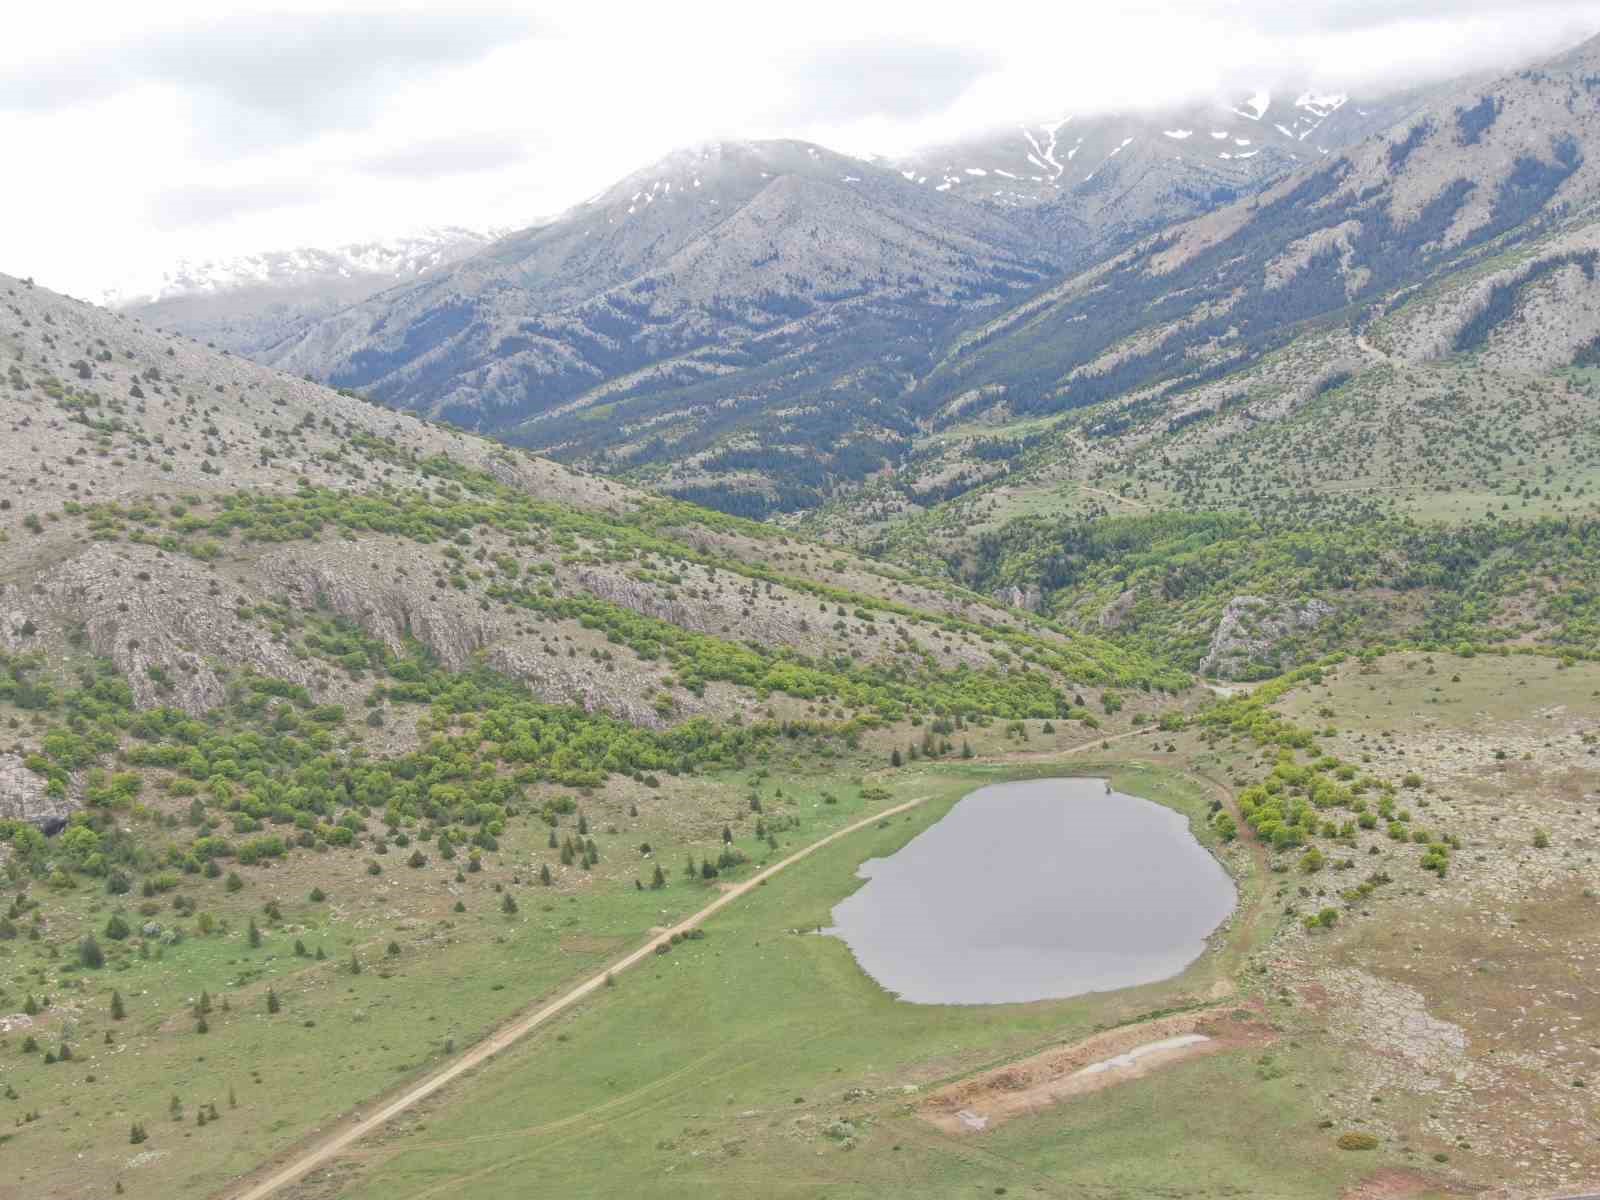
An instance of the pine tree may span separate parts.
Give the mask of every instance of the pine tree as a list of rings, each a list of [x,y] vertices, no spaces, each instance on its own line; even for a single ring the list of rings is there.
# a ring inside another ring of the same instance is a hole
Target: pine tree
[[[280,1011],[280,1002],[275,992],[275,990],[269,987],[266,999],[266,1007],[269,1014],[274,1014]]]
[[[87,968],[96,969],[104,966],[104,956],[103,951],[94,937],[91,935],[84,937],[79,947],[79,956],[81,964]]]
[[[510,892],[506,892],[503,897],[501,908],[503,912],[508,915],[513,915],[517,913],[518,909],[517,903]]]
[[[580,837],[585,836],[589,833],[589,826],[587,820],[586,814],[580,811],[578,818],[578,826],[577,831]]]
[[[552,886],[553,878],[548,864],[541,864],[540,873],[541,883],[545,886]]]
[[[253,917],[249,920],[248,931],[248,937],[249,945],[253,948],[259,948],[261,944],[261,933]]]
[[[696,878],[698,872],[692,853],[686,856],[685,872],[685,876],[690,879]]]
[[[131,1126],[130,1133],[130,1143],[135,1145],[140,1144],[146,1141],[148,1136],[142,1124],[135,1121]]]
[[[551,849],[559,849],[559,843],[555,829],[553,826],[548,836],[547,846]]]
[[[121,1020],[125,1018],[126,1014],[124,1003],[119,991],[114,990],[112,994],[110,1008],[110,1014],[113,1020]]]
[[[666,877],[659,863],[655,863],[651,887],[656,890],[664,888],[666,884]]]
[[[349,972],[353,975],[359,975],[362,969],[360,961],[353,949],[348,965]]]
[[[196,1016],[203,1016],[209,1014],[212,1010],[212,1003],[208,991],[203,989],[199,999],[196,1003],[194,1012]]]
[[[900,749],[896,748],[891,751],[890,761],[891,767],[900,767],[904,764]]]
[[[722,832],[722,840],[724,844],[730,844],[734,841],[730,826],[724,825]]]
[[[970,759],[974,757],[974,751],[969,742],[964,739],[962,744],[961,755],[962,759]]]

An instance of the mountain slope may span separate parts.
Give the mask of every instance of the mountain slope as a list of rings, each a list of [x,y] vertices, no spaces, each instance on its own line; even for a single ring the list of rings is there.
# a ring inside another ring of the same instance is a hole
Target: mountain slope
[[[1600,108],[1594,82],[1600,51],[1593,42],[1550,64],[1456,92],[1378,138],[1292,174],[1258,196],[1151,236],[1126,252],[963,334],[919,391],[915,405],[926,414],[979,386],[1004,397],[1013,413],[1061,411],[1161,385],[1169,392],[1235,371],[1289,340],[1300,325],[1344,312],[1372,314],[1404,301],[1411,288],[1474,270],[1489,257],[1559,230],[1578,231],[1590,218],[1600,169]]]
[[[2,279],[0,414],[23,453],[0,464],[0,653],[69,662],[94,655],[125,679],[136,707],[172,706],[197,716],[225,705],[241,674],[274,677],[324,703],[359,703],[363,689],[318,658],[325,643],[286,636],[312,613],[347,626],[369,653],[403,656],[413,647],[449,673],[487,667],[550,704],[574,704],[658,730],[698,715],[722,719],[746,711],[756,693],[784,709],[829,692],[862,712],[903,712],[914,679],[927,695],[988,679],[993,704],[1040,703],[1079,670],[1111,680],[1181,683],[1181,677],[950,588],[940,588],[716,514],[669,502],[307,383],[12,279]],[[1045,669],[1005,684],[1008,639]],[[829,603],[855,605],[856,621],[818,618]]]
[[[476,252],[492,240],[489,235],[447,226],[389,240],[350,244],[330,249],[307,248],[267,252],[223,260],[182,261],[166,274],[154,294],[108,296],[107,302],[151,324],[238,353],[253,355],[347,306],[398,284],[409,282]]]
[[[551,223],[510,237],[447,271],[349,309],[262,355],[271,363],[522,442],[575,455],[606,449],[618,466],[680,461],[743,429],[801,448],[813,471],[856,477],[876,467],[906,426],[895,399],[925,365],[941,332],[967,314],[1001,306],[1054,274],[1055,253],[1010,217],[923,189],[884,169],[800,143],[723,144],[673,155]]]

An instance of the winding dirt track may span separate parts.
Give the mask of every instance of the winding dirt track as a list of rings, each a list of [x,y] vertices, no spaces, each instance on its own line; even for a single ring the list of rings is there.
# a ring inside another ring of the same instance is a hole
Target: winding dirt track
[[[670,940],[671,935],[688,931],[776,873],[841,838],[922,804],[929,797],[923,796],[870,815],[812,843],[719,894],[717,898],[691,916],[653,936],[648,942],[547,1004],[507,1024],[451,1062],[392,1099],[367,1116],[346,1121],[282,1165],[266,1168],[237,1192],[227,1193],[235,1200],[262,1200],[327,1163],[364,1137],[457,1078],[481,1064],[582,999],[604,987],[607,976],[616,975],[653,956],[657,946]]]
[[[748,880],[731,887],[693,915],[651,937],[649,941],[549,1003],[510,1022],[448,1064],[384,1103],[368,1116],[346,1118],[326,1134],[307,1143],[282,1164],[264,1166],[233,1189],[218,1194],[234,1200],[263,1200],[330,1162],[354,1144],[449,1083],[478,1066],[579,1001],[605,986],[605,979],[650,958],[675,933],[685,933],[772,876],[835,841],[923,803],[929,796],[922,796],[871,815],[833,832],[758,872]],[[1101,747],[1105,743],[1148,734],[1148,730],[1136,730],[1049,753],[1051,757],[1064,757]]]

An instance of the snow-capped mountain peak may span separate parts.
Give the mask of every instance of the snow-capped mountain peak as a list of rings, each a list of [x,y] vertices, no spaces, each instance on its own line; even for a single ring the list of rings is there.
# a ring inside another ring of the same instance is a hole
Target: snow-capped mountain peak
[[[216,296],[252,288],[295,289],[334,281],[362,279],[399,282],[416,278],[484,248],[497,234],[450,226],[427,228],[393,238],[358,242],[330,248],[303,247],[219,258],[179,259],[155,285],[108,294],[104,299],[109,306],[122,307],[197,296]]]

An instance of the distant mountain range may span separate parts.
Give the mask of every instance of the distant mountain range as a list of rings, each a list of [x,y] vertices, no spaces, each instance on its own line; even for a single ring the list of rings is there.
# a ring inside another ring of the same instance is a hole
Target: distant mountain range
[[[180,260],[149,293],[113,294],[105,300],[155,325],[173,329],[238,353],[255,354],[299,329],[386,288],[414,280],[475,253],[493,242],[495,234],[441,226],[390,239],[348,244],[329,249],[307,248],[265,252],[225,259]]]
[[[1591,45],[1504,79],[1472,79],[1370,99],[1301,89],[1261,89],[1234,101],[1156,114],[1062,118],[900,159],[861,160],[801,142],[720,143],[676,152],[547,223],[474,246],[466,233],[421,266],[359,276],[368,294],[305,283],[321,309],[249,309],[272,268],[254,266],[137,310],[142,316],[290,371],[748,516],[813,507],[844,485],[896,467],[917,438],[961,420],[1054,413],[1153,388],[1170,397],[1254,364],[1308,323],[1394,304],[1419,283],[1468,266],[1493,250],[1543,237],[1587,204],[1595,48]]]

